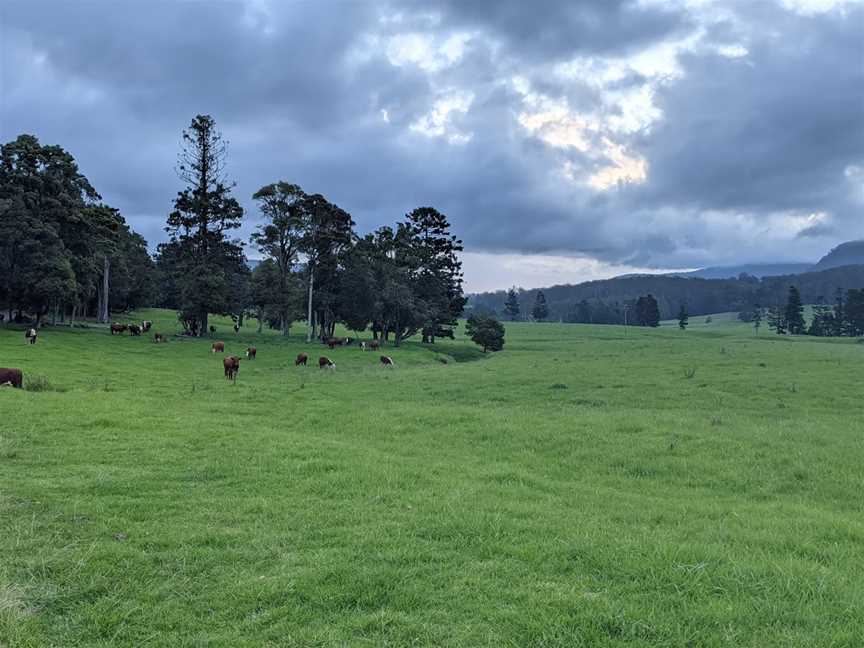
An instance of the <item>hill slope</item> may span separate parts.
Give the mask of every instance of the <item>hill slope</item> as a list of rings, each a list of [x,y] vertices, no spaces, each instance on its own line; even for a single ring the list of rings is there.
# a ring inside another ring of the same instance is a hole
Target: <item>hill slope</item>
[[[864,264],[864,240],[858,240],[844,243],[834,248],[817,263],[813,266],[812,270],[822,270],[849,265],[855,265]]]

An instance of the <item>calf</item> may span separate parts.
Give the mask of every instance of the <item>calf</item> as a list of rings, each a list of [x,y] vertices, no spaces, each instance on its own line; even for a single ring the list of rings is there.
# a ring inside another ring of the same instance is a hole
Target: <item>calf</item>
[[[160,343],[165,341],[165,340],[164,336],[160,333],[156,332],[153,337],[154,343]]]
[[[295,366],[304,365],[302,366],[307,366],[308,356],[306,353],[299,353],[295,360]]]
[[[215,353],[220,352],[218,353],[223,353],[225,348],[224,342],[220,341],[216,341],[211,346],[211,352],[215,354]]]
[[[131,337],[132,336],[140,336],[142,329],[139,325],[134,324],[130,324],[128,328]]]
[[[21,370],[16,368],[0,368],[0,386],[11,386],[14,388],[22,388],[23,384],[23,374]]]
[[[148,321],[146,320],[141,322],[141,328],[143,332],[149,332],[152,326],[152,321]]]
[[[335,363],[325,356],[321,356],[319,359],[319,369],[323,369],[326,368],[334,371],[336,367]]]
[[[36,329],[32,328],[28,328],[25,332],[25,343],[29,342],[29,344],[35,344],[37,340],[37,333]]]
[[[382,366],[387,367],[394,367],[394,363],[391,357],[382,355],[381,357],[380,355],[380,362]]]
[[[246,350],[246,357],[249,359],[255,359],[256,357],[257,352],[257,348],[255,347],[248,347]]]
[[[223,365],[225,378],[236,382],[236,377],[239,371],[240,358],[233,356],[229,356],[224,358],[223,359]]]

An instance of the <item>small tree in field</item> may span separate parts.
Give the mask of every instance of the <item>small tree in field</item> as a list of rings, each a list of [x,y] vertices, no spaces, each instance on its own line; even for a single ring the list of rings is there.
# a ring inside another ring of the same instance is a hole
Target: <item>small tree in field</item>
[[[496,351],[503,350],[505,329],[501,323],[497,321],[494,317],[482,315],[473,315],[467,319],[466,328],[466,332],[470,339],[477,344],[483,347],[484,354],[487,350]]]
[[[533,318],[538,321],[544,321],[548,316],[549,312],[544,293],[542,291],[538,291],[532,311]]]
[[[689,323],[689,316],[687,310],[686,303],[681,303],[678,316],[678,325],[681,330],[685,330]]]
[[[753,326],[757,336],[762,323],[762,308],[757,304],[754,308],[752,316],[752,320]]]

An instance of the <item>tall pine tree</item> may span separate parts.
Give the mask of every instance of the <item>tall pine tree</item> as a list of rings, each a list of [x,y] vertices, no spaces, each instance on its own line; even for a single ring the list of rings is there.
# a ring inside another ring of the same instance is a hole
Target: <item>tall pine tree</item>
[[[177,175],[187,185],[174,200],[174,209],[168,216],[166,231],[170,234],[170,241],[165,246],[171,247],[175,264],[170,270],[178,290],[180,318],[188,332],[202,336],[208,329],[209,313],[230,314],[235,303],[234,296],[235,277],[245,266],[242,244],[227,237],[229,231],[240,227],[244,210],[231,195],[231,186],[227,182],[225,173],[226,143],[216,128],[213,118],[207,115],[197,115],[183,132],[181,152],[178,157]]]
[[[798,289],[794,286],[790,286],[784,316],[786,327],[789,333],[795,335],[805,334],[806,330],[806,326],[803,314],[803,307]]]
[[[532,309],[532,316],[535,321],[543,321],[549,316],[549,312],[546,300],[543,291],[537,291],[534,305]]]
[[[509,289],[507,293],[507,297],[504,308],[506,314],[511,321],[515,321],[519,317],[520,311],[520,306],[519,297],[515,286]]]

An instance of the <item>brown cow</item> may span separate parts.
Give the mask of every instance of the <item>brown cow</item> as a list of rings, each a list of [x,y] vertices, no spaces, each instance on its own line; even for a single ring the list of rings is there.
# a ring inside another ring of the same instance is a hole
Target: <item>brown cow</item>
[[[324,355],[319,358],[319,369],[328,368],[326,369],[335,370],[336,366],[334,362]]]
[[[134,324],[130,324],[128,328],[131,337],[132,336],[140,336],[142,331],[142,328],[138,325]]]
[[[110,326],[110,331],[112,335],[117,334],[121,334],[126,331],[128,327],[124,324],[112,323]]]
[[[224,374],[226,379],[236,382],[237,373],[239,372],[240,358],[235,356],[228,356],[223,359]]]
[[[160,333],[156,332],[153,337],[154,343],[158,343],[166,341],[165,340],[164,336]]]
[[[343,346],[346,342],[346,338],[329,338],[326,343],[331,350],[337,346]]]
[[[295,366],[304,365],[302,366],[307,366],[308,356],[306,353],[299,353],[295,361]]]
[[[149,332],[152,326],[152,321],[151,321],[146,320],[141,322],[141,328],[143,332]]]
[[[380,341],[378,340],[371,340],[368,344],[368,348],[371,350],[378,350],[380,347]]]
[[[382,355],[381,357],[380,355],[380,363],[385,367],[394,367],[394,363],[391,357]]]
[[[255,359],[256,357],[257,352],[257,348],[255,347],[248,347],[246,350],[246,355],[248,359]]]
[[[36,329],[32,328],[28,328],[25,332],[25,343],[35,344],[37,340],[37,333]]]
[[[211,352],[215,354],[215,353],[220,352],[220,353],[224,352],[225,348],[224,342],[220,341],[216,341],[211,346]]]
[[[0,368],[0,386],[11,386],[14,388],[22,388],[23,384],[23,374],[21,370],[16,368]]]

